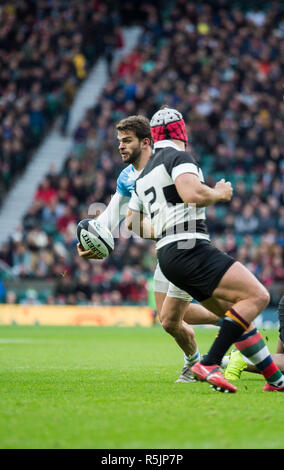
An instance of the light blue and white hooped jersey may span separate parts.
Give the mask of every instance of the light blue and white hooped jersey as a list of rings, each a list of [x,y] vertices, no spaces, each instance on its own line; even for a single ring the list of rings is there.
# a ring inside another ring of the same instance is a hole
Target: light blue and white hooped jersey
[[[126,168],[122,170],[118,177],[117,181],[117,185],[116,192],[112,197],[110,202],[105,210],[98,218],[98,220],[109,228],[109,230],[113,231],[125,217],[127,212],[129,202],[135,187],[135,182],[142,170],[140,171],[135,170],[132,164],[129,164]]]
[[[132,164],[130,164],[123,170],[122,170],[117,180],[117,192],[123,196],[130,198],[131,198],[132,194],[134,190],[135,182],[141,172],[136,170],[135,169]]]

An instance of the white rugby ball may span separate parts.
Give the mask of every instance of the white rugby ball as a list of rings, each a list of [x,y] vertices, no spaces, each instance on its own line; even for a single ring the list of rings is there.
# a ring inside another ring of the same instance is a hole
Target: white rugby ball
[[[104,225],[94,219],[84,219],[79,222],[77,229],[77,237],[80,243],[85,250],[90,250],[94,253],[98,255],[101,259],[107,257],[113,251],[114,247],[114,241],[113,236],[109,229]]]

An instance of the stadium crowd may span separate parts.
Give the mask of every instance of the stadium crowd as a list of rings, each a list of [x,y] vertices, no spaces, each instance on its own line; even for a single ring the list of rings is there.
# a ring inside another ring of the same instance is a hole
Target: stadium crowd
[[[154,243],[131,236],[128,232],[116,242],[114,253],[104,261],[88,261],[78,257],[76,250],[76,223],[88,215],[88,208],[95,202],[107,204],[116,189],[116,179],[122,168],[114,125],[121,118],[134,114],[142,114],[150,117],[164,103],[181,110],[187,124],[191,147],[203,170],[208,184],[213,186],[222,176],[233,183],[234,195],[231,204],[220,204],[207,208],[207,225],[213,241],[217,246],[245,264],[268,289],[284,282],[283,254],[284,240],[284,114],[283,87],[284,61],[284,5],[280,2],[262,2],[263,9],[251,7],[245,11],[230,2],[214,0],[199,4],[182,0],[171,2],[171,8],[160,10],[155,4],[143,3],[141,7],[146,17],[139,44],[120,64],[115,75],[111,75],[99,100],[88,112],[74,134],[73,147],[60,174],[55,174],[52,169],[39,186],[32,205],[17,232],[1,248],[0,259],[9,265],[14,274],[23,278],[51,279],[56,281],[55,291],[44,300],[49,303],[84,304],[98,304],[147,303],[147,285],[153,274],[156,263]],[[283,293],[280,287],[271,298],[275,305]],[[60,60],[59,49],[51,60]]]
[[[65,133],[68,120],[68,112],[78,87],[98,57],[104,54],[108,55],[110,66],[113,53],[116,47],[121,47],[121,38],[117,15],[103,2],[91,0],[79,3],[74,0],[61,1],[55,0],[16,0],[12,1],[4,1],[0,7],[0,168],[0,202],[15,179],[24,169],[34,150],[38,145],[60,112],[63,116],[61,129]]]

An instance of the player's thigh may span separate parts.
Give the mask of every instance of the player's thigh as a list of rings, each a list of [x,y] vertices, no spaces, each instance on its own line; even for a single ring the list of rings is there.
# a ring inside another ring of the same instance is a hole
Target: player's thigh
[[[159,263],[157,263],[156,268],[154,274],[154,291],[156,307],[157,313],[160,319],[161,312],[163,304],[164,301],[168,291],[169,286],[169,282],[167,278],[165,277],[160,268]]]
[[[204,307],[212,312],[219,317],[224,318],[225,313],[226,313],[233,304],[232,302],[228,302],[223,300],[212,297],[201,302]],[[246,331],[247,333],[253,330],[255,327],[254,323],[250,323],[250,324]]]
[[[205,308],[219,317],[223,318],[227,310],[231,307],[232,307],[233,303],[220,299],[213,297],[209,298],[204,301],[200,302]]]
[[[168,320],[169,322],[173,322],[179,324],[184,317],[188,306],[192,299],[192,297],[185,291],[179,288],[170,282],[168,288],[168,292],[163,304],[162,312],[161,316],[163,320]]]
[[[169,322],[178,324],[182,321],[185,314],[186,309],[188,305],[188,300],[184,300],[176,297],[172,297],[166,296],[165,300],[164,300],[160,316],[160,321],[163,323],[168,323]]]
[[[250,298],[254,299],[255,302],[265,303],[265,301],[269,302],[269,295],[266,289],[257,279],[245,266],[238,262],[235,262],[226,272],[212,294],[212,297],[218,299],[233,303]]]
[[[159,319],[160,319],[161,315],[161,314],[163,303],[166,297],[166,293],[165,292],[161,292],[155,291],[154,294],[155,298],[156,308]]]

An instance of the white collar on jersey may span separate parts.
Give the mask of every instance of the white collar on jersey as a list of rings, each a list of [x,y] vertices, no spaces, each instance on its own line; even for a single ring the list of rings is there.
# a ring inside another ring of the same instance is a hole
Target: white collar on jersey
[[[159,148],[172,147],[176,149],[176,150],[180,150],[180,147],[175,143],[170,140],[166,139],[164,140],[159,141],[155,143],[154,144],[154,149]]]
[[[143,170],[136,170],[133,165],[132,167],[132,171],[129,172],[128,177],[128,181],[133,181],[133,180],[135,181],[142,171]]]

